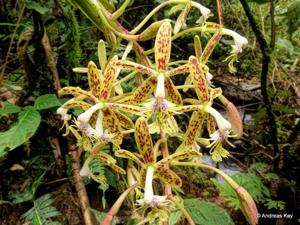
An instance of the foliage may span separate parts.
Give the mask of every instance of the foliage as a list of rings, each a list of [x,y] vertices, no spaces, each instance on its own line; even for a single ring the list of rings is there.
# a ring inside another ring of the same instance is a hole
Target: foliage
[[[103,193],[101,201],[103,209],[121,193],[119,198],[108,213],[92,210],[98,221],[106,225],[108,220],[113,224],[119,223],[122,219],[116,215],[122,204],[132,214],[127,224],[178,224],[180,220],[191,218],[195,224],[233,224],[229,215],[215,204],[197,199],[184,199],[184,193],[182,176],[186,176],[185,167],[203,168],[215,172],[225,178],[225,184],[212,180],[222,196],[237,209],[241,209],[250,224],[257,224],[255,203],[263,204],[268,208],[283,209],[284,205],[282,201],[273,200],[267,184],[279,178],[265,163],[253,163],[247,174],[236,174],[231,178],[221,171],[199,161],[203,152],[209,153],[213,161],[219,162],[228,157],[233,146],[232,139],[241,137],[243,133],[242,121],[236,107],[225,98],[226,88],[219,88],[220,77],[213,83],[211,77],[221,71],[225,75],[227,70],[223,66],[226,62],[232,77],[243,74],[253,77],[259,72],[257,47],[247,26],[248,22],[236,1],[222,2],[224,13],[220,7],[212,13],[205,6],[211,1],[202,1],[203,5],[191,0],[145,1],[142,9],[136,1],[79,0],[61,1],[45,0],[38,1],[22,0],[3,17],[16,19],[19,15],[20,23],[0,23],[6,29],[0,37],[4,43],[1,47],[1,54],[9,48],[6,59],[2,60],[0,80],[3,80],[4,99],[9,96],[0,109],[1,122],[6,130],[0,133],[0,156],[4,163],[18,151],[7,152],[21,146],[28,151],[23,151],[27,156],[19,163],[29,164],[42,154],[55,159],[59,169],[59,160],[64,159],[69,172],[73,161],[67,153],[67,143],[77,143],[79,158],[83,159],[80,175],[85,177],[85,181],[98,183],[98,187]],[[272,56],[272,87],[268,89],[274,103],[272,107],[279,121],[278,133],[281,146],[285,146],[292,128],[296,123],[297,112],[292,101],[294,94],[288,79],[287,71],[299,54],[298,41],[299,1],[285,0],[276,4],[275,12],[276,44]],[[51,194],[47,193],[36,199],[36,188],[44,182],[44,175],[33,177],[34,182],[23,190],[10,193],[13,204],[32,201],[33,207],[22,216],[28,222],[34,224],[51,224],[60,213],[52,206],[53,200]],[[252,144],[247,152],[245,161],[262,161],[258,154],[269,156],[268,140],[263,135],[269,132],[264,123],[267,119],[265,108],[261,107],[254,117],[254,126],[248,130],[251,139],[265,148],[257,154],[250,151],[258,146]],[[269,35],[269,1],[259,0],[248,0],[267,40],[271,39]],[[60,146],[53,146],[54,157],[51,152],[42,152],[41,140],[51,139],[59,128],[52,109],[58,108],[63,124],[62,130],[67,138],[59,138],[63,155],[55,155]],[[60,96],[67,95],[68,99],[60,100],[53,94],[43,94],[53,92],[53,66],[57,69],[63,87],[59,92]],[[52,50],[54,63],[51,67],[41,44],[43,34],[48,34]],[[250,44],[244,51],[248,41],[238,33],[246,33]],[[226,111],[227,117],[220,113],[220,105]],[[5,181],[9,191],[13,181]],[[26,32],[31,34],[30,39],[23,39]],[[233,24],[233,30],[227,29],[226,24]],[[32,97],[37,99],[31,107],[28,102],[32,102]],[[208,181],[200,181],[199,185],[207,185]],[[241,63],[237,63],[237,56],[242,56]],[[113,188],[114,196],[106,193]],[[42,123],[44,128],[36,132]],[[226,23],[221,22],[224,14]],[[31,145],[37,151],[31,152]],[[6,3],[2,11],[11,3]],[[124,192],[128,197],[125,202]]]
[[[274,208],[277,209],[284,209],[285,203],[281,201],[273,200],[270,193],[269,189],[265,185],[262,178],[254,173],[250,172],[246,174],[238,173],[231,176],[236,182],[247,189],[256,202],[262,203],[266,205],[268,209]],[[235,192],[231,189],[229,185],[225,183],[221,183],[213,178],[212,180],[219,192],[221,196],[225,198],[225,200],[229,202],[235,209],[240,209],[241,207],[239,199]],[[267,173],[265,174],[261,172],[259,173],[263,175],[264,179],[268,180],[277,179],[278,177],[277,175],[272,173]],[[252,168],[256,167],[257,169],[261,170],[262,168],[266,168],[266,164],[259,164],[257,165],[253,165]]]
[[[200,225],[208,224],[215,225],[221,224],[228,225],[232,225],[234,224],[228,213],[224,209],[213,203],[197,199],[184,199],[183,202],[184,207],[188,213],[189,213],[195,224]],[[169,219],[169,225],[174,225],[178,223],[183,216],[181,212],[179,210],[175,210],[171,212]]]
[[[32,202],[34,206],[21,216],[28,223],[34,225],[42,225],[46,224],[57,225],[62,224],[59,222],[54,220],[53,218],[54,218],[61,215],[57,210],[56,208],[52,206],[53,200],[54,201],[51,195],[52,194],[45,194]]]
[[[56,96],[52,94],[43,95],[38,97],[35,102],[33,106],[27,106],[22,108],[18,106],[12,104],[8,102],[5,102],[3,107],[0,110],[0,116],[5,114],[5,115],[13,113],[18,113],[18,122],[14,125],[8,130],[0,133],[0,157],[4,156],[8,150],[13,150],[27,141],[34,135],[38,128],[41,122],[41,116],[39,112],[41,110],[43,110],[57,107],[61,105],[60,101],[56,97]]]
[[[77,144],[89,154],[80,173],[83,176],[88,176],[100,183],[100,188],[104,191],[108,188],[103,166],[108,167],[117,174],[122,175],[127,173],[127,187],[103,220],[102,224],[111,223],[112,218],[117,212],[125,197],[135,185],[140,184],[135,190],[136,195],[131,195],[132,201],[138,203],[137,216],[139,220],[152,224],[160,224],[168,221],[168,213],[175,202],[170,202],[167,198],[173,188],[175,190],[182,185],[182,179],[170,168],[173,164],[180,165],[205,167],[216,171],[223,176],[232,188],[238,186],[233,180],[217,169],[204,165],[190,164],[190,160],[195,160],[201,156],[199,142],[209,149],[213,160],[219,162],[230,153],[223,147],[224,142],[233,146],[227,139],[233,137],[239,138],[242,134],[242,123],[238,112],[234,105],[223,96],[221,88],[217,88],[210,83],[208,61],[214,49],[223,35],[231,36],[234,41],[233,49],[227,59],[230,73],[235,71],[234,63],[248,40],[232,30],[223,28],[220,20],[220,24],[206,22],[211,11],[196,2],[188,1],[184,3],[173,30],[169,19],[159,20],[151,24],[142,32],[138,35],[126,32],[116,20],[109,20],[109,15],[116,18],[121,15],[128,2],[124,2],[123,6],[112,15],[104,9],[102,4],[91,1],[83,3],[79,1],[72,1],[103,33],[111,48],[116,49],[121,43],[116,41],[116,36],[129,41],[120,58],[113,50],[108,57],[107,48],[104,41],[100,40],[98,44],[98,59],[100,68],[91,60],[86,68],[74,68],[76,72],[87,73],[89,87],[88,91],[79,87],[69,86],[63,88],[59,91],[59,95],[72,95],[73,97],[58,108],[57,113],[61,115],[67,134],[72,134],[77,140]],[[199,36],[194,37],[195,56],[190,56],[187,60],[173,61],[170,68],[172,39],[182,37],[190,31],[184,27],[192,6],[200,10],[202,15],[199,20],[200,26],[195,27],[198,32],[205,32],[213,34],[203,50]],[[251,224],[256,224],[257,220],[255,203],[246,191],[236,191],[240,197],[246,217]],[[187,100],[172,79],[179,74],[188,74],[185,82],[180,89],[194,89],[197,98]],[[149,51],[154,52],[155,65],[151,66],[150,60],[139,45],[140,41],[150,40],[155,37],[154,48]],[[175,115],[187,112],[193,112],[188,126],[185,133],[179,129]],[[136,147],[129,151],[122,148],[123,137],[128,133],[134,132]],[[139,83],[137,89],[125,93],[120,84],[134,77]],[[160,185],[165,185],[170,191],[160,195],[154,194],[153,183],[154,179],[160,180]],[[227,110],[229,121],[224,118],[213,106],[214,100],[219,100]],[[168,140],[170,136],[178,136],[182,144],[177,148],[168,150]],[[150,18],[146,17],[132,32],[137,33]],[[81,108],[82,112],[77,115],[72,115],[69,110],[76,107]],[[126,159],[127,166],[117,165],[118,161],[114,157]],[[132,49],[136,50],[136,59],[126,59]],[[208,132],[210,137],[197,138],[205,128]],[[152,15],[163,6],[172,2],[164,2],[152,11]],[[113,147],[113,153],[104,150],[109,142]],[[93,167],[89,162],[94,158],[100,162]],[[200,224],[206,223],[196,216],[195,221]],[[147,78],[139,77],[140,73],[146,74]],[[154,134],[159,134],[159,139],[152,138]],[[221,18],[221,8],[217,9]],[[117,79],[121,73],[123,78]],[[160,159],[159,152],[164,156]],[[178,208],[183,211],[182,207]]]
[[[201,200],[195,199],[185,199],[184,201],[184,205],[187,211],[191,216],[192,217],[195,224],[203,225],[208,224],[214,225],[221,224],[228,225],[232,225],[234,224],[232,220],[226,211],[215,204]]]

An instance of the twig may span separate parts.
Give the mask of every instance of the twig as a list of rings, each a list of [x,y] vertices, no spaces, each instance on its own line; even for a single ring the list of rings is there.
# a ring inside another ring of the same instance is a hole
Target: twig
[[[49,137],[49,141],[51,146],[53,150],[53,154],[55,159],[56,165],[56,172],[59,178],[60,177],[61,177],[64,170],[64,161],[62,159],[62,155],[60,146],[58,138],[54,137]]]
[[[42,44],[44,48],[46,55],[47,60],[48,62],[48,66],[52,73],[52,79],[54,83],[54,86],[56,94],[58,95],[58,91],[62,88],[61,87],[59,79],[58,72],[56,65],[56,64],[54,56],[50,43],[46,30],[45,28],[44,30],[44,34],[42,40]]]
[[[46,185],[45,186],[54,184],[66,181],[69,181],[71,179],[69,178],[65,177],[67,178],[62,178],[47,182],[46,182],[42,185]]]
[[[270,14],[271,30],[271,36],[270,47],[273,51],[274,50],[275,44],[276,35],[275,24],[275,17],[274,13],[275,11],[275,0],[270,0]]]
[[[13,43],[16,33],[16,32],[18,28],[22,18],[23,18],[23,14],[25,9],[25,4],[24,4],[19,15],[14,31],[10,41],[9,47],[8,49],[4,63],[2,66],[2,68],[0,76],[0,85],[1,87],[3,80],[4,82],[4,75],[5,71],[8,61],[9,56]]]
[[[262,60],[261,83],[261,92],[266,109],[269,120],[269,124],[271,136],[271,141],[273,145],[273,153],[275,158],[274,162],[274,166],[276,167],[278,166],[279,152],[278,142],[277,135],[277,128],[275,116],[273,112],[271,102],[270,102],[267,90],[267,78],[269,67],[270,59],[270,55],[271,51],[262,33],[259,29],[255,20],[252,14],[248,4],[246,0],[240,0],[246,15],[248,19],[252,29],[260,46],[260,47],[262,54]]]
[[[166,135],[164,131],[161,128],[160,133],[160,137],[161,139],[165,139],[166,140],[162,142],[161,152],[163,157],[163,159],[169,156],[169,152],[166,139]],[[171,185],[167,184],[165,184],[164,191],[164,195],[167,196],[172,196],[172,190]],[[169,169],[169,165],[167,164],[164,166],[168,169]],[[168,222],[163,222],[163,225],[168,225]]]
[[[84,183],[82,178],[80,175],[80,155],[78,154],[79,148],[75,147],[76,146],[69,145],[68,148],[71,156],[72,162],[72,167],[74,178],[74,180],[75,186],[80,203],[81,209],[83,214],[85,225],[93,225],[94,223],[93,224],[92,214],[91,214],[89,201]]]
[[[163,158],[165,158],[169,156],[169,152],[168,148],[167,143],[168,142],[164,141],[163,140],[161,150]],[[167,196],[171,196],[172,194],[172,190],[170,185],[168,184],[165,185],[164,195]],[[164,131],[162,129],[160,132],[160,137],[161,139],[165,139],[166,141],[166,135]],[[168,169],[169,169],[169,165],[167,164],[164,166]]]
[[[217,4],[218,14],[219,24],[222,26],[224,23],[224,19],[223,15],[222,10],[221,0],[216,0]]]

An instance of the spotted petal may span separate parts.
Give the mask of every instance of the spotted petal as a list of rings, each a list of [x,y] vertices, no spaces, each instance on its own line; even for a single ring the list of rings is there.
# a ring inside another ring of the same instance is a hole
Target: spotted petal
[[[208,114],[207,117],[207,128],[209,135],[212,135],[216,130],[216,123],[214,117],[212,115]]]
[[[216,98],[217,98],[222,95],[222,89],[220,88],[213,88],[215,89],[211,89],[210,92],[210,99],[212,100]]]
[[[149,98],[154,91],[156,87],[157,79],[155,76],[151,76],[140,85],[135,91],[132,97],[132,100],[131,100],[133,104],[138,104],[144,101]]]
[[[172,161],[176,161],[189,159],[195,157],[200,157],[201,155],[201,153],[199,151],[195,150],[183,150],[176,152],[158,162],[161,163],[168,163]]]
[[[131,160],[139,164],[139,165],[143,165],[143,164],[139,159],[139,158],[129,151],[128,150],[124,150],[120,149],[122,150],[118,150],[115,152],[115,156],[122,158],[130,159]]]
[[[99,160],[99,161],[105,165],[109,166],[111,168],[116,172],[121,174],[125,174],[126,172],[120,167],[116,165],[116,160],[108,154],[105,153],[101,151],[93,151],[92,156],[93,154],[93,157]]]
[[[106,100],[110,97],[110,93],[112,88],[113,82],[115,81],[116,75],[117,70],[114,65],[114,62],[117,61],[117,56],[114,56],[109,62],[104,72],[103,79],[103,83],[100,95],[100,99],[105,100]]]
[[[135,139],[140,155],[142,155],[146,163],[151,163],[155,162],[155,158],[154,154],[153,145],[152,141],[151,136],[148,130],[148,125],[147,120],[143,117],[141,117],[136,121],[135,126]]]
[[[205,64],[209,58],[216,46],[220,40],[222,36],[220,30],[217,30],[216,32],[208,42],[203,51],[201,58],[202,62]]]
[[[92,106],[88,103],[83,101],[75,100],[71,100],[73,101],[68,101],[61,106],[65,109],[68,109],[78,106],[81,108],[85,111]]]
[[[125,60],[118,60],[114,62],[114,65],[120,67],[124,69],[127,69],[133,71],[141,72],[150,75],[154,75],[158,73],[154,70],[150,68],[137,63]]]
[[[106,104],[115,109],[116,109],[126,112],[138,115],[143,115],[142,108],[138,106],[128,104],[112,103],[108,103]]]
[[[170,23],[168,22],[164,22],[159,29],[156,37],[155,44],[155,59],[156,67],[158,71],[163,71],[167,70],[167,66],[170,58],[171,46],[171,42],[172,28]]]
[[[59,95],[72,95],[76,97],[77,96],[86,96],[86,97],[91,99],[95,102],[96,102],[99,100],[89,92],[86,91],[81,89],[80,87],[74,87],[68,86],[70,87],[65,87],[59,90]]]
[[[180,187],[182,184],[181,178],[173,171],[167,168],[166,168],[164,164],[160,164],[156,169],[155,171],[155,175],[161,180],[165,183],[171,185],[175,185]]]
[[[117,117],[113,111],[108,108],[105,108],[101,111],[103,112],[104,120],[104,129],[109,131],[109,133],[113,135],[113,139],[115,144],[119,145],[122,143],[122,139],[123,137],[122,132],[121,125]]]
[[[204,113],[201,111],[197,111],[193,112],[191,119],[188,126],[187,130],[185,134],[183,145],[186,146],[190,146],[194,145],[195,142],[201,131],[202,125],[204,121]]]
[[[189,71],[189,66],[186,64],[182,65],[178,67],[177,67],[174,69],[167,71],[166,73],[168,76],[172,76],[180,74],[188,73]]]
[[[166,99],[177,105],[182,105],[182,100],[181,96],[179,92],[176,88],[171,79],[167,76],[165,76],[165,82],[164,80],[165,87]]]
[[[91,61],[90,61],[88,65],[88,81],[90,89],[90,90],[95,97],[100,98],[101,83],[102,83],[101,79],[100,74],[95,63]]]
[[[209,100],[208,89],[205,76],[200,64],[197,58],[193,56],[192,55],[189,59],[190,67],[190,73],[192,78],[193,84],[194,82],[196,92],[200,103],[208,102]]]
[[[116,115],[122,127],[126,128],[127,129],[132,129],[134,128],[134,124],[131,120],[131,119],[126,116],[122,113],[118,112],[115,112]]]

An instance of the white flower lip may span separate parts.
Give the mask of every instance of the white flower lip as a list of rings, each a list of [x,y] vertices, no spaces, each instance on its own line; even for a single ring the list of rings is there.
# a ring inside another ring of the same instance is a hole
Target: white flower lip
[[[242,36],[236,32],[229,29],[223,28],[222,30],[223,34],[224,34],[228,35],[232,37],[235,43],[236,44],[232,46],[234,51],[238,52],[242,52],[242,48],[248,44],[248,42],[247,38],[246,38]]]
[[[56,112],[57,114],[61,115],[61,119],[64,120],[70,120],[71,119],[71,115],[67,114],[68,111],[69,110],[62,107],[59,107]]]
[[[93,158],[87,158],[84,163],[80,171],[80,176],[84,177],[85,176],[90,176],[91,172],[89,168],[89,164],[92,159]]]
[[[99,103],[95,105],[94,105],[91,107],[86,111],[78,116],[78,120],[79,122],[84,124],[88,123],[88,122],[95,111],[96,112],[98,110],[103,108],[104,106],[104,104],[103,103]]]
[[[157,78],[157,85],[155,93],[155,97],[158,98],[165,98],[165,93],[164,78],[164,74],[160,73]]]
[[[204,20],[206,21],[210,15],[211,14],[211,10],[196,2],[193,2],[192,0],[192,6],[198,8],[200,11]]]
[[[144,203],[149,204],[152,202],[154,196],[152,183],[154,174],[154,167],[152,166],[148,166],[146,176],[145,186],[144,193]]]
[[[219,129],[222,133],[226,131],[226,130],[230,130],[231,129],[231,125],[229,121],[228,121],[216,110],[210,106],[208,105],[206,105],[204,109],[204,110],[212,115],[215,119],[217,123]]]
[[[209,85],[213,84],[212,83],[211,79],[212,81],[213,77],[213,76],[209,71],[205,73],[206,80]]]

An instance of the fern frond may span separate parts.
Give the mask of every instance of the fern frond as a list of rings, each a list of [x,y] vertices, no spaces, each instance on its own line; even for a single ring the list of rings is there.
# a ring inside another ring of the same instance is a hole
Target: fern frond
[[[33,201],[34,206],[21,216],[26,222],[32,225],[57,225],[61,224],[61,223],[54,220],[54,217],[60,216],[61,215],[59,211],[54,207],[53,208],[52,204],[54,201],[51,194],[46,194]]]

